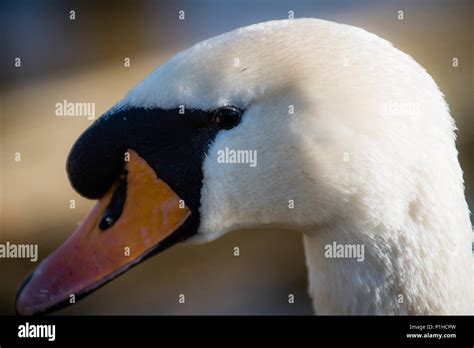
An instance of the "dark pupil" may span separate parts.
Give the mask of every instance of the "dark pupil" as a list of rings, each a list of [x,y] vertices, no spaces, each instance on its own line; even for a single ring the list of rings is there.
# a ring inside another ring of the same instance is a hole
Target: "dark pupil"
[[[222,109],[224,110],[219,110],[216,115],[215,122],[219,124],[222,128],[229,129],[233,127],[238,123],[240,118],[240,114],[237,110],[233,109]]]

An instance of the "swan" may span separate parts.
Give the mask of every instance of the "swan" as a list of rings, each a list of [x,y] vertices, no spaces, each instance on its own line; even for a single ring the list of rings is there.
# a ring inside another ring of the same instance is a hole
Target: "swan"
[[[292,19],[255,24],[203,41],[180,53],[150,74],[80,136],[72,148],[66,164],[71,185],[83,196],[99,200],[74,234],[27,277],[17,293],[16,310],[21,315],[45,313],[69,304],[71,297],[81,298],[143,260],[177,243],[207,243],[229,232],[244,229],[289,229],[303,236],[310,292],[316,314],[474,314],[473,259],[471,249],[472,229],[455,142],[455,125],[443,96],[433,79],[415,60],[376,35],[355,27],[317,19]],[[245,162],[249,154],[255,154],[255,166]]]

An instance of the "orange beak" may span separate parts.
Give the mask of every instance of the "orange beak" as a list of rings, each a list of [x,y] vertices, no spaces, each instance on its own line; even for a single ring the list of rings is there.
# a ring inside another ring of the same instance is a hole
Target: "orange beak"
[[[180,207],[180,198],[164,181],[160,180],[146,162],[135,151],[130,151],[130,161],[125,164],[127,175],[119,180],[104,197],[99,200],[69,239],[38,266],[34,272],[27,277],[20,288],[17,297],[16,308],[19,315],[29,315],[43,313],[69,304],[72,298],[77,299],[98,288],[141,261],[182,225],[192,213],[187,207]]]

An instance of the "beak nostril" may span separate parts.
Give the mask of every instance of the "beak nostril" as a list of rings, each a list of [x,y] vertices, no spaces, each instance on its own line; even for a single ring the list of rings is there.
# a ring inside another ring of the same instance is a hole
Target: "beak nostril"
[[[103,231],[111,227],[115,224],[122,214],[127,197],[127,178],[126,173],[120,180],[113,194],[109,204],[102,216],[99,224],[99,228]]]
[[[102,220],[102,221],[100,225],[101,228],[104,229],[108,227],[112,226],[115,221],[113,217],[111,216],[105,216]]]

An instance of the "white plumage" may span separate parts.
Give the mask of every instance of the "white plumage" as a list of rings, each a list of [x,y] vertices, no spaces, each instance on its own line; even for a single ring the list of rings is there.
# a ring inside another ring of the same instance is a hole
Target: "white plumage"
[[[309,277],[309,290],[317,314],[441,314],[474,313],[474,269],[471,248],[472,230],[455,143],[455,125],[442,94],[430,75],[410,57],[375,35],[358,28],[315,19],[300,19],[267,22],[236,30],[200,43],[181,53],[147,77],[116,106],[177,107],[212,109],[226,104],[246,108],[242,123],[234,129],[218,134],[205,159],[199,234],[192,241],[201,242],[212,240],[225,233],[243,228],[290,228],[303,233]],[[255,149],[258,153],[258,165],[254,168],[244,165],[223,165],[217,161],[217,151],[227,147],[233,149]],[[333,242],[365,245],[364,263],[353,259],[327,259],[324,254],[324,246]],[[294,209],[289,209],[289,200],[294,200]]]

